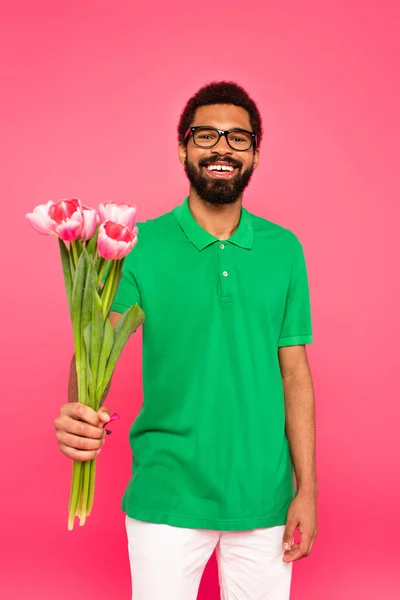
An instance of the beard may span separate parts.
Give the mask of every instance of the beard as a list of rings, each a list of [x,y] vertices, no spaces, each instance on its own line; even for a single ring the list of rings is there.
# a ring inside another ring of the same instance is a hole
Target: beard
[[[187,158],[184,164],[186,174],[192,186],[200,198],[206,202],[213,205],[220,205],[233,204],[238,200],[249,183],[254,170],[252,166],[241,173],[240,170],[241,166],[238,162],[228,158],[223,158],[224,162],[228,162],[234,166],[238,167],[237,172],[233,178],[228,180],[223,179],[219,180],[213,179],[201,173],[201,168],[207,164],[214,163],[221,159],[221,157],[214,159],[203,159],[199,161],[199,169],[192,163],[190,163]]]

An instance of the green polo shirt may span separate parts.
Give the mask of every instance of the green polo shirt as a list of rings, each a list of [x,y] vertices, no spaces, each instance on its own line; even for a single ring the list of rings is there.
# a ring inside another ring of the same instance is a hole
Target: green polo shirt
[[[139,224],[139,242],[124,262],[123,274],[111,309],[121,313],[137,302],[144,311],[146,319],[143,325],[143,405],[130,430],[130,442],[133,454],[132,475],[122,501],[123,510],[131,517],[139,520],[182,527],[221,530],[245,530],[285,524],[288,507],[295,494],[293,470],[285,428],[284,396],[278,357],[278,347],[312,343],[309,293],[305,262],[301,244],[292,232],[242,209],[239,227],[229,240],[221,241],[202,228],[192,217],[187,197],[183,204],[159,217]]]

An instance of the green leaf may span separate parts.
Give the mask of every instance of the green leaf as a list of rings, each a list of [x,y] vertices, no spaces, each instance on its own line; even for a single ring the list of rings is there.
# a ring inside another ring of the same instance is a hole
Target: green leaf
[[[90,355],[91,357],[90,362],[93,375],[93,384],[97,389],[97,382],[100,357],[101,353],[104,330],[103,313],[101,299],[96,289],[93,289],[92,313],[91,332],[91,348]],[[97,283],[93,284],[97,286]]]
[[[105,381],[104,377],[108,359],[112,350],[114,342],[114,331],[112,326],[109,320],[107,319],[104,324],[104,328],[102,344],[98,366],[97,384],[96,395],[96,402],[99,402],[106,387],[107,387],[108,381],[109,380]]]
[[[92,308],[93,282],[93,271],[96,277],[96,272],[92,262],[91,258],[88,254],[86,249],[84,248],[81,255],[86,262],[86,274],[84,288],[83,292],[82,307],[82,312],[81,323],[82,331],[84,331],[91,320]]]
[[[88,395],[87,399],[87,403],[90,407],[94,409],[95,407],[95,388],[93,384],[93,377],[91,368],[89,362],[89,360],[87,360],[87,368],[86,372],[87,382]]]
[[[74,280],[72,294],[72,312],[77,375],[78,381],[78,398],[81,403],[88,404],[88,378],[92,374],[88,372],[88,362],[87,343],[85,339],[85,332],[90,322],[92,309],[93,271],[94,267],[92,261],[85,248],[82,248],[77,265]]]
[[[84,291],[84,287],[86,276],[87,263],[85,255],[83,253],[79,258],[73,280],[71,308],[71,315],[73,326],[75,351],[77,359],[80,355],[81,333],[81,319],[82,303]]]
[[[118,359],[129,338],[145,320],[145,316],[143,311],[138,304],[135,304],[126,311],[119,320],[114,331],[114,342],[111,354],[110,355],[103,380],[103,384],[107,382],[104,389],[110,380],[115,368]]]
[[[92,373],[92,383],[90,389],[96,389],[97,385],[97,376],[99,359],[101,351],[102,341],[104,328],[103,323],[102,303],[98,294],[98,277],[96,268],[93,262],[93,258],[88,255],[88,268],[86,280],[85,294],[83,299],[84,313],[84,319],[91,323],[90,334],[90,346],[88,346],[88,358]]]
[[[58,238],[64,279],[69,308],[71,311],[72,293],[73,279],[73,275],[71,271],[70,257],[70,253],[64,241]]]
[[[95,395],[95,389],[93,383],[93,376],[90,361],[92,341],[92,323],[89,323],[85,329],[83,333],[86,349],[85,356],[86,354],[86,366],[85,375],[87,384],[88,396],[89,402],[86,402],[92,407],[94,407]]]
[[[98,359],[99,347],[96,354],[96,350],[92,348],[93,344],[93,326],[92,322],[94,295],[97,295],[97,272],[93,263],[93,259],[88,253],[86,248],[82,248],[82,254],[85,258],[87,267],[82,303],[81,328],[84,344],[84,351],[82,348],[81,369],[82,385],[88,394],[89,405],[93,405],[95,400],[95,390],[96,380],[93,376],[92,367],[92,356],[97,363]],[[96,338],[94,343],[98,345],[98,338]]]
[[[92,325],[90,322],[85,329],[83,334],[86,347],[87,355],[90,356],[91,348],[92,327]]]

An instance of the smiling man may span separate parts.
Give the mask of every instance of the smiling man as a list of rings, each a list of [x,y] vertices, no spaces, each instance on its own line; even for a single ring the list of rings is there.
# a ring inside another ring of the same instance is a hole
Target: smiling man
[[[204,86],[188,102],[178,123],[178,154],[190,183],[190,196],[168,213],[139,224],[139,243],[124,262],[123,275],[112,307],[111,320],[114,327],[123,312],[137,301],[147,315],[143,328],[143,406],[131,428],[132,476],[122,500],[126,521],[134,600],[195,600],[206,563],[216,549],[222,598],[226,600],[288,600],[293,562],[309,554],[317,533],[317,491],[313,386],[305,348],[312,340],[309,291],[302,245],[292,232],[244,209],[243,193],[259,163],[262,128],[259,110],[243,88],[228,81]],[[55,423],[61,450],[71,458],[89,461],[104,442],[101,424],[109,418],[105,407],[97,413],[76,404],[76,377],[71,368],[70,400]],[[294,530],[299,529],[300,541],[294,544]]]

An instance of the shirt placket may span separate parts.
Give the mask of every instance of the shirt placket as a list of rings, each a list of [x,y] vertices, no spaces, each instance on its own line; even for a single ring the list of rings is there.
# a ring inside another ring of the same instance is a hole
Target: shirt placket
[[[235,298],[234,273],[232,259],[232,248],[230,243],[224,242],[219,242],[217,245],[218,267],[218,271],[220,287],[220,297],[222,303],[229,303],[233,302]]]

